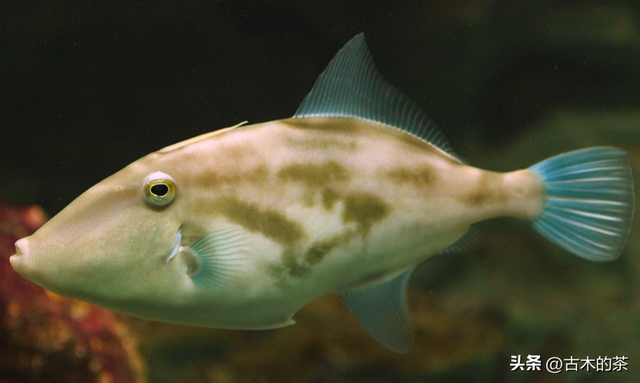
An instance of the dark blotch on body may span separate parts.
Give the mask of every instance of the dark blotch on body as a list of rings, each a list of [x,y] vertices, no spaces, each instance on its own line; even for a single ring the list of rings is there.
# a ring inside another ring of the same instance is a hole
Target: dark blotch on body
[[[429,166],[425,165],[417,168],[400,167],[390,170],[384,175],[394,182],[399,183],[411,183],[420,186],[420,185],[425,186],[433,183],[436,179],[436,175],[434,170]]]
[[[334,161],[330,161],[320,164],[309,163],[305,164],[298,163],[284,167],[278,172],[278,177],[285,180],[302,183],[314,190],[333,183],[349,181],[351,177],[348,171],[344,166]]]
[[[287,138],[287,143],[292,146],[306,150],[314,151],[339,150],[346,152],[355,152],[358,148],[357,140],[349,140],[333,138],[327,138],[322,136],[318,133],[311,137],[301,138]]]
[[[282,257],[284,269],[290,276],[301,277],[305,275],[309,272],[309,265],[301,263],[297,252],[290,247],[283,252]],[[280,267],[275,267],[272,271],[279,275],[283,271]]]
[[[294,250],[293,246],[284,250],[282,256],[283,261],[282,266],[272,265],[270,272],[277,278],[281,278],[286,275],[297,277],[302,277],[309,273],[312,266],[317,264],[323,260],[330,252],[339,247],[348,243],[356,234],[354,230],[349,230],[326,239],[314,241],[305,252]]]
[[[342,218],[345,223],[355,222],[358,224],[360,233],[364,235],[368,234],[373,224],[385,218],[390,212],[390,207],[381,198],[369,193],[355,193],[347,196],[344,200],[344,208]]]
[[[323,207],[327,210],[331,210],[335,204],[340,198],[340,194],[335,190],[330,188],[324,188],[322,191],[322,201]]]
[[[205,184],[211,186],[221,186],[225,185],[232,186],[236,186],[242,183],[247,182],[245,183],[260,184],[266,182],[269,173],[267,168],[263,165],[261,165],[244,172],[233,171],[233,172],[217,170],[204,173],[202,178]]]
[[[241,144],[223,144],[216,147],[216,153],[220,160],[225,162],[232,161],[243,161],[248,158],[254,157],[256,155],[256,151],[254,147],[248,142],[244,142]]]
[[[293,129],[303,129],[318,130],[322,132],[322,134],[346,134],[353,135],[362,131],[361,125],[363,120],[345,117],[321,117],[317,118],[293,118],[281,120],[279,121],[282,123]]]
[[[329,186],[339,183],[344,183],[351,180],[351,176],[347,168],[335,161],[330,161],[323,163],[299,163],[290,165],[282,168],[278,173],[278,177],[286,181],[301,183],[308,189],[303,198],[304,205],[312,206],[317,192],[321,192],[322,204],[325,209],[331,210],[340,197],[339,193],[335,189]]]
[[[354,237],[355,233],[352,231],[348,231],[323,240],[314,242],[307,251],[304,256],[305,261],[310,265],[314,265],[318,263],[335,248],[347,243]]]
[[[285,246],[292,246],[301,240],[306,235],[301,224],[290,220],[280,212],[269,209],[263,209],[256,205],[248,202],[242,201],[234,197],[219,198],[214,205],[218,211],[230,221],[239,225],[251,232],[258,232],[270,239]]]
[[[507,197],[502,187],[501,175],[495,173],[483,171],[480,176],[477,183],[477,187],[468,194],[462,196],[461,200],[466,203],[473,206],[479,206],[485,204],[495,203],[504,201]]]
[[[319,263],[335,249],[348,243],[357,235],[367,235],[375,223],[383,219],[390,214],[390,207],[379,197],[369,193],[354,193],[342,198],[335,192],[327,192],[326,199],[323,204],[326,208],[330,208],[339,200],[343,200],[344,206],[342,217],[344,223],[356,222],[357,227],[328,238],[314,241],[305,251],[298,246],[289,246],[282,252],[282,266],[273,265],[270,272],[277,278],[283,278],[287,276],[301,277],[309,273],[311,267]]]

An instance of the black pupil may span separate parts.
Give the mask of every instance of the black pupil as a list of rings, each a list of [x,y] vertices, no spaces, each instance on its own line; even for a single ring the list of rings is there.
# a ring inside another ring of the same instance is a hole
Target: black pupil
[[[152,186],[150,190],[154,195],[162,197],[163,196],[167,194],[169,190],[168,186],[164,184],[156,184]]]

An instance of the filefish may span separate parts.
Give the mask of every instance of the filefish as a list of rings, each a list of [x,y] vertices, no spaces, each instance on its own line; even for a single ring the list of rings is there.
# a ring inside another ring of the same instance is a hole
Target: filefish
[[[407,282],[416,265],[434,255],[457,248],[474,222],[502,216],[528,220],[543,236],[576,255],[594,261],[617,260],[628,238],[634,207],[632,176],[625,151],[609,147],[594,147],[561,154],[524,169],[506,173],[488,172],[463,163],[428,117],[416,105],[379,75],[366,44],[363,33],[350,40],[329,64],[292,118],[250,125],[241,124],[188,139],[145,156],[87,190],[32,235],[17,241],[10,262],[17,273],[50,291],[141,318],[181,324],[232,329],[272,329],[294,324],[293,315],[308,303],[328,293],[336,293],[368,334],[386,347],[401,354],[409,351],[415,338],[406,299]]]

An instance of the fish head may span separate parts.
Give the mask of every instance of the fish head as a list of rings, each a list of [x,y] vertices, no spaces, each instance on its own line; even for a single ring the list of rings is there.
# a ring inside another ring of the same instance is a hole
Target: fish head
[[[10,257],[11,265],[20,275],[57,294],[86,301],[125,312],[143,303],[152,304],[159,301],[181,282],[180,275],[167,263],[180,245],[180,228],[182,221],[178,214],[181,203],[178,181],[169,174],[176,169],[163,169],[154,158],[158,154],[152,154],[130,165],[87,190],[33,234],[15,242],[16,254]]]

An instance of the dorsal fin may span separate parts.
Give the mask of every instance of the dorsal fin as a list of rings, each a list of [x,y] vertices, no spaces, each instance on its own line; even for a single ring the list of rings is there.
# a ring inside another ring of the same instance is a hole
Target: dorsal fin
[[[354,117],[386,124],[414,135],[430,143],[448,155],[460,161],[441,132],[430,119],[416,104],[385,80],[377,70],[367,47],[364,34],[360,33],[348,42],[336,55],[325,70],[319,77],[310,92],[305,98],[293,117]]]

